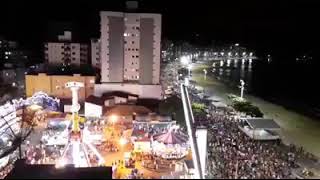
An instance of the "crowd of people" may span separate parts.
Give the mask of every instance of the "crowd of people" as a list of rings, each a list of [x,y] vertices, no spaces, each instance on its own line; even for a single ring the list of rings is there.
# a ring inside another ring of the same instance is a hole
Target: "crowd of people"
[[[202,122],[198,124],[206,125],[208,128],[208,142],[209,172],[208,176],[211,178],[230,178],[253,179],[271,179],[296,178],[291,169],[298,168],[297,159],[313,157],[308,153],[304,152],[303,148],[298,148],[293,145],[288,146],[283,144],[281,140],[273,141],[256,141],[245,135],[238,127],[241,123],[239,120],[236,112],[231,113],[228,111],[211,111],[205,116],[195,116],[196,122]],[[192,98],[197,95],[193,94],[190,97],[197,102],[199,102],[199,98]]]
[[[6,160],[7,164],[3,164],[5,165],[1,167],[0,170],[0,179],[4,179],[11,171],[14,167],[14,164],[15,162],[18,158],[18,152],[16,151],[12,153],[9,158],[7,162]]]
[[[297,178],[296,172],[300,171],[304,166],[301,160],[312,160],[312,162],[318,162],[318,159],[313,155],[304,151],[302,147],[298,148],[294,145],[285,145],[281,140],[273,141],[256,141],[245,135],[238,127],[240,123],[238,120],[238,113],[231,108],[224,111],[216,111],[212,104],[207,102],[200,94],[205,94],[205,92],[201,93],[194,86],[191,82],[188,88],[191,102],[201,103],[206,105],[208,111],[202,113],[205,114],[193,114],[197,125],[204,125],[208,127],[208,178],[241,178],[245,179],[252,178]],[[301,174],[314,174],[304,169]],[[175,89],[179,96],[179,85]],[[171,82],[168,86],[174,86],[175,82]],[[166,81],[168,77],[164,76],[162,81]]]
[[[99,145],[97,145],[97,149],[100,151],[109,152],[118,152],[119,150],[118,146],[113,142],[108,140]]]
[[[264,142],[252,140],[238,129],[238,122],[236,118],[232,118],[225,115],[218,115],[210,118],[211,124],[215,124],[216,126],[209,129],[210,133],[209,138],[209,156],[211,165],[211,169],[215,176],[222,178],[234,178],[251,179],[260,178],[266,179],[273,178],[273,179],[292,178],[290,169],[293,167],[295,161],[294,156],[287,156],[291,152],[286,152],[281,147],[281,141],[276,141]]]

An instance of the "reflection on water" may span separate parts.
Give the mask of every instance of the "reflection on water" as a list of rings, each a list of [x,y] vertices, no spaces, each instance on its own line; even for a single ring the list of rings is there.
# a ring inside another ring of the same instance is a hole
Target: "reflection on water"
[[[217,61],[212,64],[212,71],[214,75],[217,79],[227,83],[232,86],[238,86],[241,78],[242,79],[246,82],[246,89],[249,90],[251,89],[252,76],[253,66],[253,60],[251,59],[224,59],[226,60]]]

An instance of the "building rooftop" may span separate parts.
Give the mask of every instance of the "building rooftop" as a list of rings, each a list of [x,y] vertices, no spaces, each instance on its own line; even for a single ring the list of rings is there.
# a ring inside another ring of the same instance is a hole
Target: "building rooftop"
[[[140,114],[147,114],[151,113],[151,110],[143,106],[129,105],[116,105],[116,106],[109,108],[107,108],[104,114],[104,116],[107,116],[115,114],[115,115],[122,116],[129,116],[135,114],[133,113]]]
[[[133,96],[138,98],[139,97],[138,95],[125,92],[119,91],[113,91],[111,92],[107,92],[102,94],[102,98],[115,97],[113,96],[127,98],[130,96]]]
[[[242,120],[245,120],[252,129],[280,129],[280,126],[272,119],[256,118],[242,118]]]
[[[193,169],[194,167],[193,161],[191,160],[186,160],[184,161],[188,169]]]

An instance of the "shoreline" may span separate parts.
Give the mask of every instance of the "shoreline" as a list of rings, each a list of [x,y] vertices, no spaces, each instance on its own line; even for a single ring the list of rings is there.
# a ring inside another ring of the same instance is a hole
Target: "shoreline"
[[[249,94],[245,94],[244,97],[259,107],[264,114],[264,117],[274,119],[281,127],[282,132],[281,135],[284,143],[289,144],[291,143],[300,146],[304,147],[305,150],[313,154],[318,157],[320,157],[320,143],[318,143],[318,137],[320,137],[320,121],[318,121],[314,118],[287,108],[285,106],[273,103],[262,98]],[[222,100],[229,105],[229,100],[226,95],[230,93],[239,94],[239,92],[232,88],[217,80],[213,77],[207,74],[207,80],[204,80],[203,73],[199,73],[202,71],[196,70],[193,74],[191,79],[196,81],[196,85],[203,87],[206,92],[210,95]]]

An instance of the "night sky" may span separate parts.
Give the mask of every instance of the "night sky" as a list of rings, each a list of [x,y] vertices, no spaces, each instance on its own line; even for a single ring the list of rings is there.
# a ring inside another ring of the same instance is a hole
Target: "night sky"
[[[261,52],[278,54],[284,57],[290,57],[303,52],[316,51],[319,43],[319,3],[316,1],[268,1],[263,0],[249,1],[206,1],[200,0],[194,1],[170,0],[140,0],[139,5],[141,12],[158,12],[163,14],[163,38],[178,40],[187,40],[193,43],[202,45],[206,45],[214,40],[218,43],[223,42],[238,42]],[[125,1],[121,0],[99,0],[81,1],[60,0],[56,1],[1,1],[0,21],[1,23],[0,34],[10,39],[18,40],[25,46],[29,48],[37,49],[41,47],[41,43],[47,39],[47,23],[53,21],[69,21],[76,24],[81,38],[87,40],[91,37],[99,37],[99,10],[107,10],[120,11],[124,9],[125,5]]]
[[[318,82],[319,73],[320,31],[319,25],[320,21],[320,1],[302,0],[276,0],[257,0],[253,1],[245,0],[222,1],[212,0],[196,0],[192,1],[180,0],[139,0],[139,6],[140,12],[162,13],[162,31],[163,39],[180,40],[186,40],[192,43],[205,46],[213,41],[217,44],[228,43],[238,43],[255,51],[261,59],[270,53],[273,58],[271,65],[264,64],[257,66],[254,76],[254,93],[266,98],[290,100],[290,105],[294,105],[299,101],[310,104],[314,107],[320,107],[319,102],[320,100]],[[0,34],[11,40],[17,40],[26,48],[32,50],[41,56],[43,52],[43,42],[48,41],[48,23],[55,21],[72,22],[77,27],[73,33],[80,39],[89,42],[90,37],[98,38],[100,25],[99,11],[105,10],[114,11],[123,11],[125,7],[125,0],[92,0],[88,1],[62,0],[49,0],[33,1],[19,0],[0,1]],[[313,56],[313,64],[301,65],[295,61],[296,57],[306,54]]]

